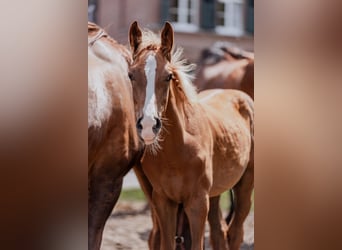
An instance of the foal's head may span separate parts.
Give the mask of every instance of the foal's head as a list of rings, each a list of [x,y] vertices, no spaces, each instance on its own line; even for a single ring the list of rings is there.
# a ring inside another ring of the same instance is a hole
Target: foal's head
[[[152,33],[144,32],[144,36],[136,21],[130,26],[129,39],[134,61],[130,69],[129,76],[133,86],[133,92],[137,122],[137,128],[140,136],[144,141],[146,145],[154,144],[158,139],[162,126],[162,115],[167,106],[170,84],[174,77],[171,68],[171,57],[173,42],[173,30],[170,24],[166,23],[161,33],[161,37],[160,41],[155,41]]]

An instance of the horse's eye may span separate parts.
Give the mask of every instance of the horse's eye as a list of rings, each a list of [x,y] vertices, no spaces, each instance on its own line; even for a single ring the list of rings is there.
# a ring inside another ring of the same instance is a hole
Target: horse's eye
[[[130,72],[128,74],[129,79],[132,81],[134,78],[133,74]]]
[[[171,72],[166,79],[166,81],[170,81],[173,77],[173,74]]]

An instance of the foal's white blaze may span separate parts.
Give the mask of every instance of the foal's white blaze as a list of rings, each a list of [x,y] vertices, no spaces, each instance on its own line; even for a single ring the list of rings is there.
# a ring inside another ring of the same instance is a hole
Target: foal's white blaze
[[[157,112],[155,94],[155,80],[157,64],[155,56],[151,54],[147,57],[145,65],[145,73],[147,81],[145,101],[143,111],[144,116],[141,122],[143,128],[141,135],[144,140],[146,144],[152,144],[155,137],[154,131],[153,133],[152,127],[156,124],[155,117],[157,117]]]

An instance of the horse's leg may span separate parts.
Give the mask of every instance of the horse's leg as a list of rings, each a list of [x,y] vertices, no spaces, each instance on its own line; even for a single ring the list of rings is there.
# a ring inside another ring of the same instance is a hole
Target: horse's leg
[[[134,168],[134,171],[136,175],[140,185],[147,199],[150,206],[152,223],[152,229],[150,233],[148,241],[149,249],[152,250],[160,250],[160,231],[156,215],[156,213],[151,205],[152,201],[152,193],[153,189],[151,185],[146,176],[142,170],[140,165],[136,165]]]
[[[254,185],[254,167],[253,163],[249,163],[248,167],[240,180],[233,188],[234,192],[234,201],[235,205],[233,218],[230,226],[228,232],[228,244],[230,250],[239,250],[240,245],[243,241],[243,224],[245,220],[249,213],[251,206],[251,196]]]
[[[177,214],[178,204],[172,201],[163,195],[153,192],[152,199],[153,208],[155,209],[157,220],[158,218],[158,224],[160,227],[161,245],[160,250],[175,250],[175,244],[176,226]]]
[[[88,250],[99,250],[101,244],[103,231],[106,221],[111,213],[113,208],[117,201],[121,192],[122,184],[123,179],[121,178],[114,180],[108,177],[102,178],[90,178],[89,188],[88,192],[88,210],[89,208],[88,217]]]
[[[221,210],[219,204],[220,196],[210,198],[210,206],[208,215],[208,219],[210,226],[210,232],[211,242],[213,250],[224,250],[229,249],[227,243],[227,232],[228,228],[227,225],[223,219]],[[191,237],[189,223],[185,214],[183,223],[182,234],[184,238],[184,246],[186,250],[191,250]],[[202,247],[205,249],[205,246]]]
[[[191,235],[189,222],[186,214],[184,210],[184,206],[183,205],[179,205],[178,211],[177,228],[177,233],[178,236],[182,236],[184,239],[184,243],[176,247],[176,250],[190,250],[191,248]],[[178,229],[181,227],[181,235],[178,235],[180,232],[178,232]],[[183,219],[182,221],[180,218],[181,216]]]
[[[209,198],[208,194],[199,193],[199,194],[192,198],[187,201],[184,205],[185,212],[187,215],[189,221],[191,234],[192,243],[191,250],[202,250],[204,246],[204,237],[205,223],[207,219],[209,208]]]
[[[226,223],[224,219],[222,217],[222,213],[220,207],[219,200],[220,202],[220,196],[215,196],[217,197],[211,197],[210,200],[210,206],[209,210],[208,219],[210,226],[210,233],[212,249],[215,250],[228,250],[227,239],[227,232],[228,228]]]
[[[151,209],[152,225],[152,229],[150,233],[148,241],[149,247],[150,250],[160,250],[161,243],[160,234],[160,228],[158,222],[157,215],[154,209],[152,207]]]

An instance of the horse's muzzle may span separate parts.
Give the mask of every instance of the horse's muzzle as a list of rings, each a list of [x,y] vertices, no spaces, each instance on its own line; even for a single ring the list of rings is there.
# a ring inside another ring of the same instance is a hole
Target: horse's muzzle
[[[148,117],[144,118],[144,116],[140,118],[137,121],[136,125],[139,135],[146,143],[151,144],[157,136],[161,129],[162,125],[162,123],[160,119],[156,117],[150,118]]]

